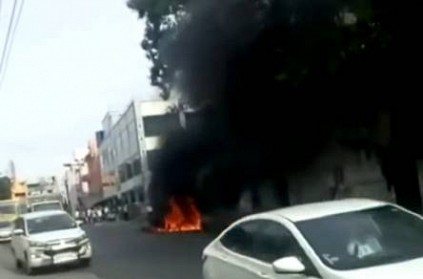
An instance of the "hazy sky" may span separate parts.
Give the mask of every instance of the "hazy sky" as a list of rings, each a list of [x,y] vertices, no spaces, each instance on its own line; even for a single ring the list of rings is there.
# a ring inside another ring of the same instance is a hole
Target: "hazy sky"
[[[143,32],[143,23],[138,19],[137,14],[127,8],[124,0],[26,0],[10,57],[5,78],[0,91],[0,171],[6,167],[10,158],[15,161],[19,177],[23,178],[54,174],[60,169],[63,162],[71,160],[73,149],[86,146],[87,142],[101,126],[101,120],[109,108],[121,108],[128,104],[133,97],[150,99],[155,96],[148,80],[149,63],[139,45]],[[4,0],[0,18],[0,50],[2,48],[13,0]]]

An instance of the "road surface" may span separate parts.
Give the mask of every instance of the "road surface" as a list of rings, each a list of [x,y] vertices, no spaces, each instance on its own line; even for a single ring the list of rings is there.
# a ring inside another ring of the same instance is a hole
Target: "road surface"
[[[201,279],[201,251],[212,238],[203,234],[154,234],[142,232],[137,224],[128,222],[120,223],[107,223],[84,227],[91,239],[94,251],[94,255],[91,266],[87,268],[64,268],[48,270],[39,274],[34,278],[41,279],[140,279]],[[0,249],[0,278],[15,279],[29,278],[21,272],[17,271],[8,244],[1,244]]]

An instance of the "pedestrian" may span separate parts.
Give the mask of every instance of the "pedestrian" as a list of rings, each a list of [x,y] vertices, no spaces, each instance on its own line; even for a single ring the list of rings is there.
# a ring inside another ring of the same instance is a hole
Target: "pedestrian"
[[[109,208],[106,204],[106,207],[105,205],[103,209],[104,217],[104,218],[106,221],[109,220]]]
[[[98,207],[96,211],[97,219],[98,222],[101,222],[103,219],[103,212],[101,207]]]
[[[82,210],[81,213],[81,220],[84,222],[82,223],[87,223],[86,210]]]
[[[123,207],[123,216],[124,220],[127,220],[125,221],[129,220],[128,206],[126,202]]]
[[[91,223],[89,224],[93,223],[94,215],[93,217],[94,213],[94,212],[90,207],[87,211],[87,215],[88,223]]]
[[[80,212],[78,209],[75,211],[75,215],[74,213],[75,217],[74,215],[75,219],[77,219],[77,221],[80,217]]]
[[[123,210],[121,205],[118,205],[117,210],[118,219],[121,220],[123,219]]]

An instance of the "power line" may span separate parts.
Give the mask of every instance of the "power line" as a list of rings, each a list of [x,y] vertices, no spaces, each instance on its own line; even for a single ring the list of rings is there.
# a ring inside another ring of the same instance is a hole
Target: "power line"
[[[12,9],[12,13],[10,17],[9,24],[5,41],[0,62],[0,89],[3,82],[6,72],[10,55],[14,40],[16,31],[20,20],[25,0],[21,0],[21,4],[18,8],[18,0],[15,0]],[[17,14],[16,13],[17,10]]]
[[[17,0],[14,0],[12,11],[12,13],[9,20],[9,24],[7,29],[7,33],[4,44],[2,52],[2,54],[0,62],[0,74],[2,74],[5,60],[9,44],[9,42],[12,32],[13,28],[13,24],[16,12],[17,2]]]

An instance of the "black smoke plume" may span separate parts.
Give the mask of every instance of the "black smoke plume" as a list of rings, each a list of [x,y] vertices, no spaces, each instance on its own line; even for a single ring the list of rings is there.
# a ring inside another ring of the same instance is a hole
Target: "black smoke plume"
[[[404,189],[402,203],[413,209],[421,205],[415,198],[416,191],[415,170],[402,167],[395,171],[400,162],[411,162],[419,156],[419,147],[415,142],[418,137],[413,124],[420,115],[418,111],[403,103],[404,99],[400,93],[411,84],[417,84],[417,80],[403,58],[415,58],[417,52],[409,47],[413,41],[402,32],[407,18],[391,1],[331,0],[316,1],[264,0],[228,0],[212,1],[198,0],[194,1],[168,1],[168,7],[179,7],[181,18],[176,26],[156,37],[155,43],[165,75],[158,80],[169,82],[194,107],[202,106],[208,108],[201,120],[201,127],[183,131],[168,138],[154,176],[152,188],[153,199],[163,201],[160,197],[181,193],[193,195],[211,208],[219,204],[236,204],[243,189],[256,185],[265,180],[271,180],[279,191],[283,205],[289,203],[285,179],[287,175],[305,168],[333,141],[355,149],[367,149],[377,153],[390,167],[386,177],[395,184],[395,189]],[[392,132],[386,144],[376,140],[380,113],[390,114],[392,121]],[[153,25],[158,19],[149,6],[143,6],[143,1],[133,1],[133,7],[141,11]]]

